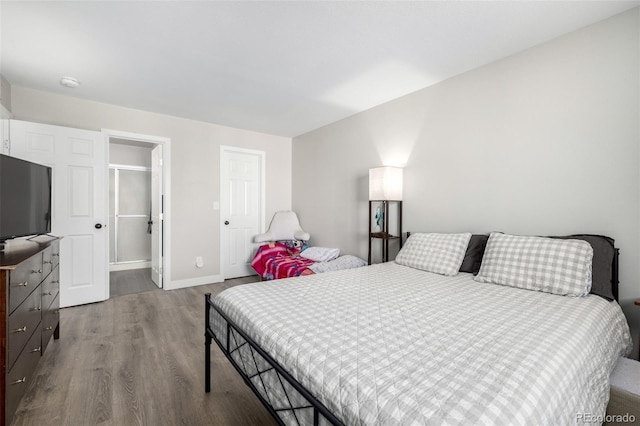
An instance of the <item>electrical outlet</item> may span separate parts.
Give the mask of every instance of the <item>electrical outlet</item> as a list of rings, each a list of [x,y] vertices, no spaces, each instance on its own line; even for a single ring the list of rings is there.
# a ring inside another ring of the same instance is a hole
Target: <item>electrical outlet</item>
[[[201,256],[197,256],[199,257],[196,257],[196,261],[195,263],[197,268],[202,268],[204,264],[203,262],[203,258]]]

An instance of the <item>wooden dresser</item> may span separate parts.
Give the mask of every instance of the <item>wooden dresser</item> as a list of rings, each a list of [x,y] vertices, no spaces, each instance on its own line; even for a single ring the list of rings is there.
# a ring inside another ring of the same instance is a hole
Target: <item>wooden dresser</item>
[[[38,242],[19,239],[8,241],[4,251],[0,253],[0,331],[0,361],[1,371],[0,396],[4,402],[0,409],[0,425],[9,425],[21,399],[31,380],[39,360],[52,336],[57,339],[59,335],[59,238],[40,237]]]

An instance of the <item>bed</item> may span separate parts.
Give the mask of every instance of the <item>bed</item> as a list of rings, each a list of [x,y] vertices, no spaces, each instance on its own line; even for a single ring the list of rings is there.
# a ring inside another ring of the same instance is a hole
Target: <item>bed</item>
[[[617,250],[611,249],[602,272],[603,260],[598,245],[607,239],[593,242],[572,238],[562,240],[534,237],[506,236],[495,233],[483,240],[487,250],[472,247],[472,235],[415,234],[408,240],[395,261],[371,266],[230,288],[213,299],[207,294],[205,306],[205,391],[211,390],[210,347],[213,340],[280,424],[311,425],[334,424],[362,425],[435,424],[581,424],[581,413],[604,415],[609,395],[608,377],[618,358],[632,350],[629,329],[618,303],[593,292],[607,276],[608,294],[617,295]],[[540,270],[530,261],[547,261]],[[536,275],[533,289],[526,277]],[[547,268],[550,261],[556,269]]]

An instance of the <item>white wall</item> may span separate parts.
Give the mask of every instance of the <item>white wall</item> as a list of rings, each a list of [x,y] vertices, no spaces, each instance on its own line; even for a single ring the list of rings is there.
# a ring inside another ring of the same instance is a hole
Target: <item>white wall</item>
[[[151,157],[151,147],[146,147],[122,144],[120,143],[110,143],[109,148],[109,164],[137,166],[151,168],[152,164]]]
[[[614,238],[621,250],[620,301],[632,327],[635,340],[640,332],[640,308],[633,306],[633,300],[640,299],[640,128],[639,8],[623,14],[330,125],[298,137],[293,140],[293,206],[316,245],[340,247],[344,252],[367,257],[368,168],[384,165],[405,166],[404,207],[405,231],[469,231],[479,233],[494,231],[534,235],[561,235],[575,233],[605,234]]]
[[[10,109],[10,95],[11,87],[6,79],[0,73],[0,153],[8,154],[8,149],[5,149],[5,141],[8,141],[8,119],[13,118]],[[6,103],[9,107],[9,108],[5,107]]]
[[[108,129],[171,138],[172,246],[171,280],[175,283],[198,283],[220,278],[220,222],[219,211],[213,209],[213,201],[219,201],[219,181],[220,145],[226,145],[266,151],[266,223],[276,210],[291,209],[291,139],[232,128],[90,101],[13,86],[12,91],[12,112],[16,119],[93,130]],[[195,268],[195,256],[203,256],[204,268]]]
[[[11,86],[4,76],[0,74],[0,104],[6,112],[11,110]]]

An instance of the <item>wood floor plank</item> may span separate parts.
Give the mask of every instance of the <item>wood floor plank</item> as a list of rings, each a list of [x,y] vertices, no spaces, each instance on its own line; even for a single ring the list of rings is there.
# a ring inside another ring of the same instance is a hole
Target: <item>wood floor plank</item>
[[[61,425],[94,425],[117,426],[140,425],[276,425],[273,419],[216,346],[212,344],[212,392],[204,393],[204,294],[208,292],[215,294],[229,287],[243,283],[248,280],[231,280],[223,283],[169,291],[160,290],[114,297],[108,301],[61,310],[61,335],[59,340],[51,341],[39,364],[33,380],[15,415],[12,425],[19,426],[50,424]]]
[[[158,290],[158,288],[151,279],[151,268],[143,268],[139,269],[119,271],[114,271],[110,272],[110,293],[111,297],[115,297],[128,294],[143,292],[154,290]]]

